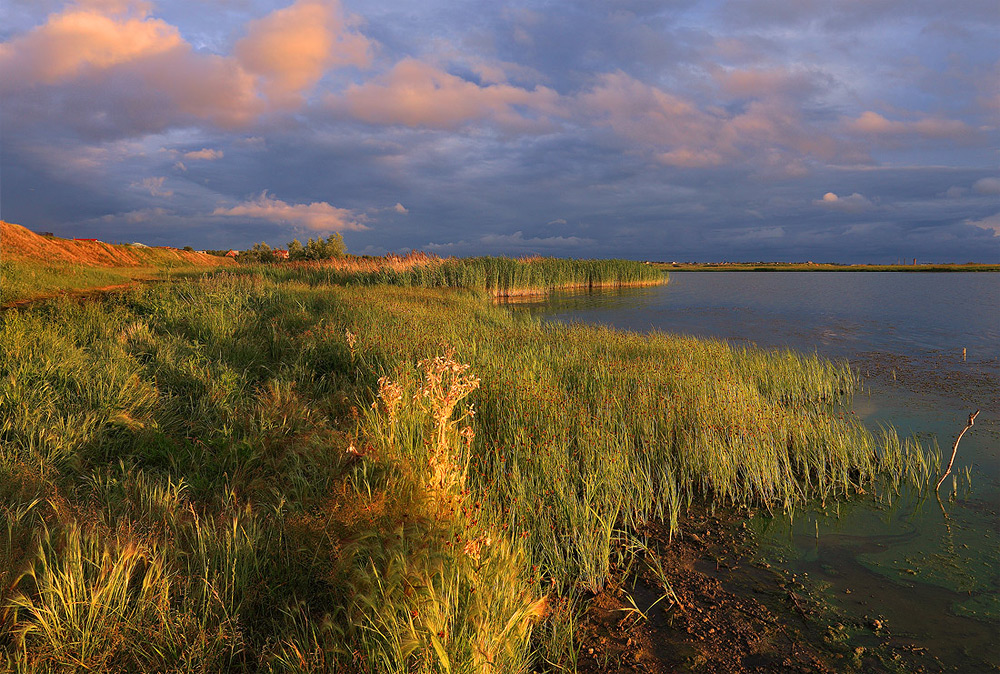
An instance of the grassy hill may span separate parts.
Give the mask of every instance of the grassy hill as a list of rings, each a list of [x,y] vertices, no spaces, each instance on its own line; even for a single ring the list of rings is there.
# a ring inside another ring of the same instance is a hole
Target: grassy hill
[[[74,240],[51,236],[41,236],[19,225],[0,221],[0,306],[13,302],[32,299],[67,291],[93,289],[172,274],[188,274],[234,263],[229,259],[195,252],[163,247],[143,247],[111,244],[99,241]]]

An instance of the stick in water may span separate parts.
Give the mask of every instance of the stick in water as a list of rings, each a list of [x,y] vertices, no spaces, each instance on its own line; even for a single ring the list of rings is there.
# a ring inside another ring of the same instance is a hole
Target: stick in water
[[[960,441],[965,432],[974,425],[974,421],[979,413],[977,409],[974,413],[970,414],[967,424],[957,437],[953,447],[951,458],[945,471],[940,478],[935,488],[935,492],[938,490],[945,479],[950,473],[957,453],[957,449]]]

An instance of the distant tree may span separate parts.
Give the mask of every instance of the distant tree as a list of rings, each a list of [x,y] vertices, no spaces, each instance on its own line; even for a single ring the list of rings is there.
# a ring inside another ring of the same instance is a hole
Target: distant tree
[[[194,250],[193,246],[187,245],[183,247],[183,250],[189,252],[193,252]]]
[[[275,259],[271,247],[263,241],[254,245],[251,249],[240,252],[236,259],[242,263],[272,263]]]
[[[339,233],[335,233],[330,235],[324,245],[324,253],[327,258],[340,258],[345,256],[346,252],[346,247],[342,235]]]
[[[346,248],[341,233],[331,234],[325,241],[321,236],[316,239],[310,238],[304,246],[296,239],[288,244],[289,260],[325,260],[343,257],[346,253]]]

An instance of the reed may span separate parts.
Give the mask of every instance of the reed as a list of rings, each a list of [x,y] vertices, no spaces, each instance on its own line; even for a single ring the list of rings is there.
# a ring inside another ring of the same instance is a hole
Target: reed
[[[382,285],[431,288],[465,288],[503,297],[541,293],[560,288],[593,288],[650,285],[665,283],[665,273],[650,265],[628,260],[579,260],[548,258],[515,259],[502,257],[450,258],[442,260],[415,254],[404,258],[381,258],[378,263],[369,259],[360,259],[296,265],[274,265],[244,266],[235,273],[256,274],[277,282],[293,280],[314,285],[356,285],[367,286]]]
[[[2,314],[0,345],[0,506],[9,524],[0,545],[0,650],[12,670],[35,671],[84,666],[110,669],[467,672],[571,668],[576,657],[571,634],[583,591],[601,589],[629,531],[654,518],[683,528],[685,508],[696,501],[777,509],[924,484],[938,462],[934,452],[887,429],[868,430],[848,412],[857,383],[847,364],[661,334],[642,336],[595,327],[547,325],[494,305],[474,290],[327,283],[326,269],[272,266],[129,290],[85,305],[59,299]]]

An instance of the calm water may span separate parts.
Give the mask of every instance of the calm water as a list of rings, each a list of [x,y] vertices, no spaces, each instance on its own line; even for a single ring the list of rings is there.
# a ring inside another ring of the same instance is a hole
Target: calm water
[[[865,377],[867,393],[857,396],[853,408],[870,425],[890,421],[899,431],[939,444],[946,459],[971,410],[981,409],[976,425],[963,437],[953,473],[961,473],[954,487],[950,478],[941,488],[944,512],[935,499],[904,492],[890,504],[858,500],[785,516],[756,516],[752,522],[761,543],[761,556],[802,577],[848,620],[859,626],[882,620],[888,629],[880,635],[861,631],[852,638],[860,644],[881,642],[888,631],[891,644],[917,644],[928,649],[928,665],[961,672],[1000,671],[1000,274],[673,272],[668,286],[586,294],[562,294],[521,307],[546,320],[600,323],[635,331],[659,330],[797,350],[850,360]]]

